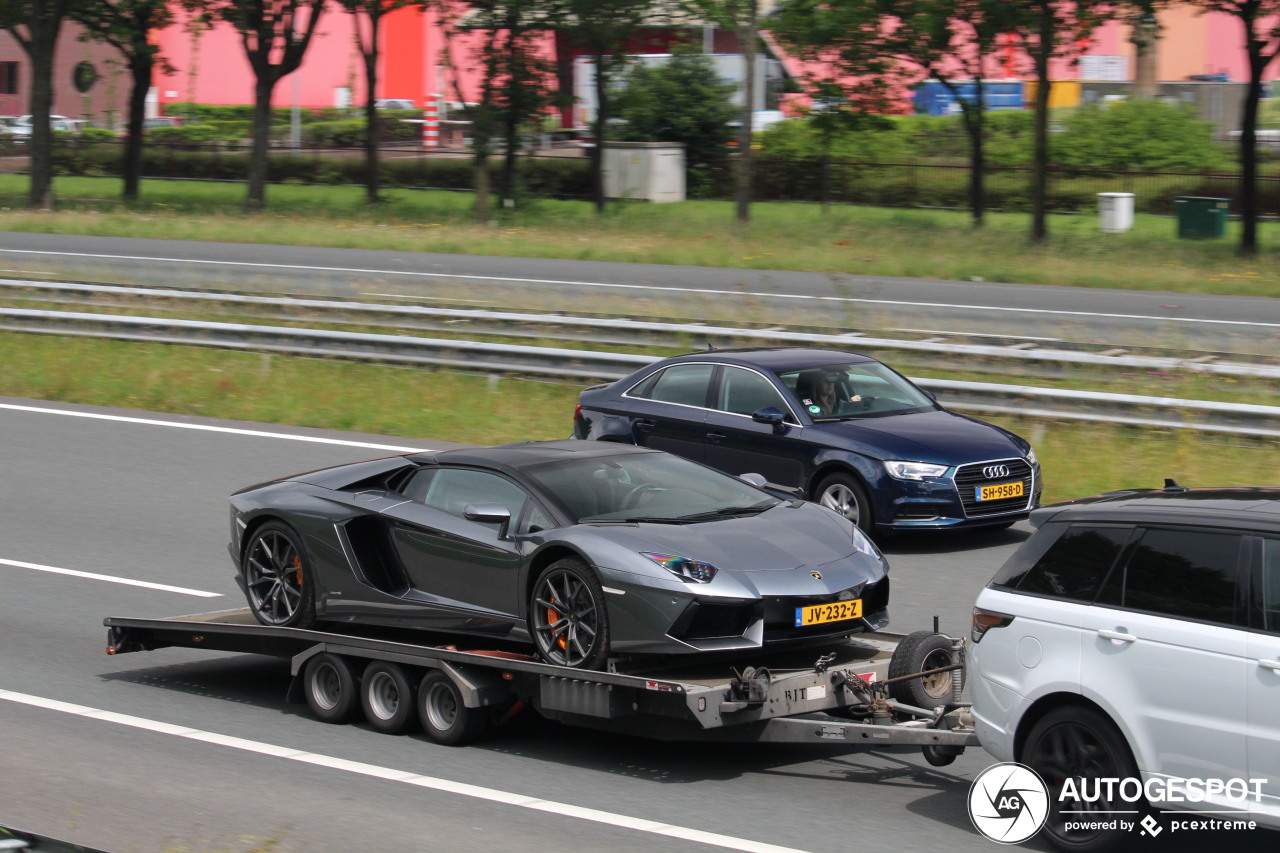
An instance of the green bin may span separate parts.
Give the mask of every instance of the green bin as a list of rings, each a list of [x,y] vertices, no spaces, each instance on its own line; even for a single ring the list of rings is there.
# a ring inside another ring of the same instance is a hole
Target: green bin
[[[1179,238],[1214,238],[1223,236],[1229,207],[1229,200],[1224,198],[1200,197],[1177,197],[1175,203]]]

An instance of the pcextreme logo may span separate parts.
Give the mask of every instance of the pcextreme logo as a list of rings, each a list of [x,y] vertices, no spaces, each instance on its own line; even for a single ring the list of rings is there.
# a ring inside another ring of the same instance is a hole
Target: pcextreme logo
[[[975,778],[968,797],[969,814],[976,829],[990,840],[1004,844],[1016,844],[1031,838],[1043,827],[1048,817],[1050,800],[1047,787],[1042,778],[1033,770],[1021,764],[1009,762],[994,765],[986,769]]]

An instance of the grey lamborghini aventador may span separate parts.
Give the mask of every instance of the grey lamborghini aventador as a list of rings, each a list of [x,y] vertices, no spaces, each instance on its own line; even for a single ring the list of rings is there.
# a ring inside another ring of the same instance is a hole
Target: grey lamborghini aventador
[[[543,660],[572,667],[601,668],[610,655],[728,652],[835,639],[887,625],[888,567],[879,550],[849,520],[829,509],[765,489],[762,477],[736,478],[664,452],[610,443],[567,440],[430,452],[379,459],[306,473],[246,488],[231,496],[231,554],[250,607],[261,623],[305,628],[322,621],[421,629],[532,643]]]

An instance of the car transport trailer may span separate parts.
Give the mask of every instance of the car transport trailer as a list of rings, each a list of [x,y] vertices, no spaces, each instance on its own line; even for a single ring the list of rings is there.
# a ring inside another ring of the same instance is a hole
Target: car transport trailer
[[[175,646],[267,655],[291,661],[290,701],[304,700],[318,719],[345,723],[362,715],[375,730],[397,734],[418,723],[435,742],[451,745],[468,742],[526,707],[564,723],[666,740],[820,743],[841,747],[920,746],[931,764],[948,765],[968,746],[978,745],[967,705],[960,702],[964,672],[965,641],[925,630],[911,634],[867,633],[830,646],[763,655],[754,666],[738,668],[733,660],[687,662],[666,655],[659,663],[642,658],[610,660],[610,672],[551,665],[517,652],[423,644],[421,632],[389,632],[330,625],[321,630],[268,626],[258,623],[247,608],[171,618],[107,618],[109,655]]]

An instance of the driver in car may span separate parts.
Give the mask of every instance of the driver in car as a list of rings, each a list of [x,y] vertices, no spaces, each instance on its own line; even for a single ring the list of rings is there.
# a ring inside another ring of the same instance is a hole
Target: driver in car
[[[841,404],[845,401],[840,395],[837,389],[837,384],[843,377],[840,373],[823,372],[812,377],[812,397],[802,401],[811,415],[834,415],[839,414]],[[860,402],[862,399],[860,395],[855,394],[847,398],[849,402]]]

